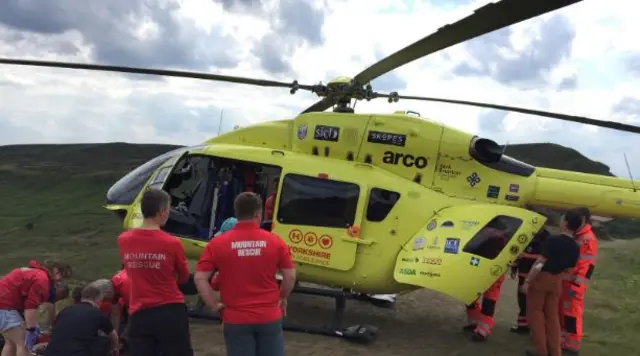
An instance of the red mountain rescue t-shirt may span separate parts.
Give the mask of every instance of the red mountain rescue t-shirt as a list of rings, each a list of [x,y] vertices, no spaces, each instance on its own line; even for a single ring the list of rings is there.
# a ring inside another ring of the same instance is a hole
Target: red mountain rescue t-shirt
[[[128,277],[126,269],[123,269],[116,273],[111,279],[111,281],[114,287],[114,299],[111,303],[119,303],[123,307],[128,307],[129,304],[131,283]]]
[[[133,315],[138,310],[156,307],[167,304],[184,303],[184,297],[179,289],[178,284],[186,283],[189,279],[189,271],[184,248],[179,239],[160,230],[138,229],[132,229],[121,234],[117,240],[121,259],[130,281],[130,296],[129,315]]]
[[[235,324],[261,324],[273,322],[283,318],[278,304],[280,296],[279,288],[275,275],[278,270],[295,268],[288,245],[277,235],[262,229],[254,222],[239,221],[233,229],[220,235],[208,243],[203,252],[195,270],[202,272],[218,272],[213,284],[217,284],[220,291],[221,301],[225,306],[221,314],[224,323]]]
[[[125,269],[118,271],[111,279],[111,282],[114,288],[114,295],[112,300],[105,300],[99,303],[99,308],[105,316],[110,317],[111,313],[112,306],[118,304],[122,307],[128,306],[129,302],[130,292],[130,283]]]
[[[36,309],[43,303],[47,302],[49,298],[50,286],[49,274],[46,268],[42,267],[36,261],[32,260],[28,262],[28,267],[18,268],[11,271],[6,275],[0,279],[0,310],[13,310],[21,312],[25,310]]]

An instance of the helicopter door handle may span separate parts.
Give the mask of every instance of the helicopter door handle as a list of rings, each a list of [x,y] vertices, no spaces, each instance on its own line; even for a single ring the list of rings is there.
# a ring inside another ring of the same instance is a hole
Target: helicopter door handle
[[[375,242],[371,240],[364,240],[360,238],[346,237],[341,237],[341,240],[345,242],[353,243],[361,245],[369,246],[373,244]]]

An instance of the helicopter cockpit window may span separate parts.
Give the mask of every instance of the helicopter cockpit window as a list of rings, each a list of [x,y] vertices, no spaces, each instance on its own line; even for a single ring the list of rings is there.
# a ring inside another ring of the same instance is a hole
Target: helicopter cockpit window
[[[155,170],[170,159],[182,153],[185,150],[181,148],[166,153],[148,161],[130,172],[114,184],[107,193],[107,204],[120,204],[127,205],[134,202],[138,194]]]
[[[278,222],[285,224],[315,226],[337,228],[344,228],[354,224],[360,189],[357,184],[349,183],[294,174],[287,174],[283,180],[278,207],[277,218]]]
[[[493,260],[499,255],[522,224],[522,220],[517,218],[502,215],[497,216],[488,223],[479,231],[475,235],[465,246],[462,251]]]
[[[370,194],[367,208],[366,217],[368,221],[377,222],[383,221],[387,216],[400,198],[400,193],[380,188],[372,188]]]

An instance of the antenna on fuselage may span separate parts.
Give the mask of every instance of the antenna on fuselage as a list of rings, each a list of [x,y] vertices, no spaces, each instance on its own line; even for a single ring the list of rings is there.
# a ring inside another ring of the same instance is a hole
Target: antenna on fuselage
[[[509,144],[509,143],[510,142],[506,141],[505,145],[504,145],[502,150],[502,154],[505,154],[507,148]]]
[[[629,175],[631,182],[632,187],[634,192],[637,192],[637,188],[636,188],[634,180],[626,154],[627,153],[623,153],[624,158],[625,162]]]
[[[217,135],[218,136],[220,135],[222,123],[223,121],[223,117],[224,109],[221,109],[219,121],[219,125]]]

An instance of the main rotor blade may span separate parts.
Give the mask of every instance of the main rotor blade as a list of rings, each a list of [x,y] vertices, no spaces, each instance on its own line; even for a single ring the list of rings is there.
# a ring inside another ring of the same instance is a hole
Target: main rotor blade
[[[218,81],[267,87],[278,87],[291,88],[294,84],[275,81],[223,75],[173,70],[154,69],[131,67],[104,65],[77,63],[30,60],[0,58],[0,64],[6,64],[30,66],[77,69],[114,72],[163,76]],[[307,86],[300,85],[301,90]]]
[[[488,108],[505,111],[518,112],[518,113],[534,115],[562,120],[612,129],[635,133],[640,133],[640,127],[632,125],[617,122],[600,120],[577,116],[523,108],[508,106],[486,103],[448,99],[430,97],[408,96],[398,95],[398,99],[425,101],[449,103]],[[383,94],[378,94],[378,97],[394,97],[393,95]]]
[[[381,76],[395,69],[420,58],[474,38],[503,28],[582,1],[581,0],[503,0],[498,2],[488,4],[478,9],[472,14],[452,24],[445,25],[432,34],[382,59],[355,76],[353,79],[357,84],[364,85]],[[331,101],[325,98],[306,109],[303,113],[315,111],[323,111],[332,106]]]

